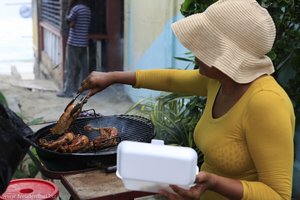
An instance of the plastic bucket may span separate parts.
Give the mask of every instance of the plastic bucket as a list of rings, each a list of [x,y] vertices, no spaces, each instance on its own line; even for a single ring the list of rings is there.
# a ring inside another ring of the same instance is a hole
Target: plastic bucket
[[[11,180],[5,192],[0,196],[0,200],[32,200],[30,199],[37,200],[53,200],[57,199],[59,192],[58,187],[53,183],[52,182],[40,179],[29,178],[25,178],[23,179],[19,179]]]

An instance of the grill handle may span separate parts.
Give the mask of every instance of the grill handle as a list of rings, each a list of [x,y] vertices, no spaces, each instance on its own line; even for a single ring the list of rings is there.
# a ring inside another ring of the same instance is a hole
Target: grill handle
[[[106,173],[109,173],[116,172],[117,168],[117,166],[115,165],[111,166],[104,167],[106,168],[104,169]]]

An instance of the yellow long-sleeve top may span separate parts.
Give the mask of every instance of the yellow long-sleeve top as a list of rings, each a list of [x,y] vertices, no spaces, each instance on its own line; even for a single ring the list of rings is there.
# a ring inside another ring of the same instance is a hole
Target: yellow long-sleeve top
[[[241,180],[243,187],[243,200],[270,200],[283,199],[290,200],[291,198],[293,163],[293,141],[295,120],[293,108],[289,98],[285,92],[278,84],[272,76],[265,76],[253,82],[249,88],[233,107],[225,114],[218,118],[213,118],[212,113],[213,104],[221,84],[217,81],[200,75],[198,70],[187,70],[161,69],[159,70],[141,70],[136,72],[136,88],[145,88],[176,93],[193,95],[206,96],[207,100],[206,107],[202,116],[195,128],[194,135],[195,142],[198,147],[204,154],[204,162],[200,169],[209,172],[226,177]],[[201,197],[201,199],[210,200],[216,200],[227,199],[222,196],[212,191],[207,190]]]

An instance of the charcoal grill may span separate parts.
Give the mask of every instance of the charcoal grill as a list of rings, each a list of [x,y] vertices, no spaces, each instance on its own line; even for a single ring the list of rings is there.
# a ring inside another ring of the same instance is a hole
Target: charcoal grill
[[[29,139],[31,143],[36,149],[37,154],[40,159],[49,170],[62,171],[78,170],[104,166],[112,166],[116,164],[117,145],[96,150],[72,153],[63,153],[41,148],[37,142],[40,138],[46,138],[47,140],[54,139],[59,136],[54,136],[50,134],[50,129],[57,123],[53,123],[40,129],[32,136]],[[88,136],[91,140],[98,136],[99,132],[95,131],[89,133],[82,128],[86,125],[90,125],[94,127],[107,127],[112,126],[118,128],[118,143],[125,140],[143,142],[151,142],[155,135],[153,125],[149,119],[134,115],[112,115],[110,116],[91,116],[77,119],[70,128],[70,131],[74,132],[74,134],[82,134]]]

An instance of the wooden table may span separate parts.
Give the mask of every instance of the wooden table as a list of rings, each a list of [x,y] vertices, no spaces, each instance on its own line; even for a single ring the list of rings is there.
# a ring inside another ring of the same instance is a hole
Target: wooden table
[[[70,175],[64,175],[61,177],[61,181],[74,200],[88,200],[86,199],[93,200],[130,200],[139,197],[153,195],[153,193],[142,192],[134,191],[130,191],[124,188],[122,181],[117,177],[115,173],[106,173],[100,170],[94,170],[92,171]]]
[[[42,175],[50,179],[56,179],[60,180],[63,185],[70,194],[71,195],[70,199],[73,200],[132,200],[135,198],[146,196],[153,195],[153,193],[134,191],[130,191],[126,189],[123,185],[122,181],[118,178],[114,172],[110,173],[106,173],[105,171],[98,168],[94,168],[76,171],[54,171],[47,169],[45,165],[30,151],[28,153],[31,158],[38,168]]]

